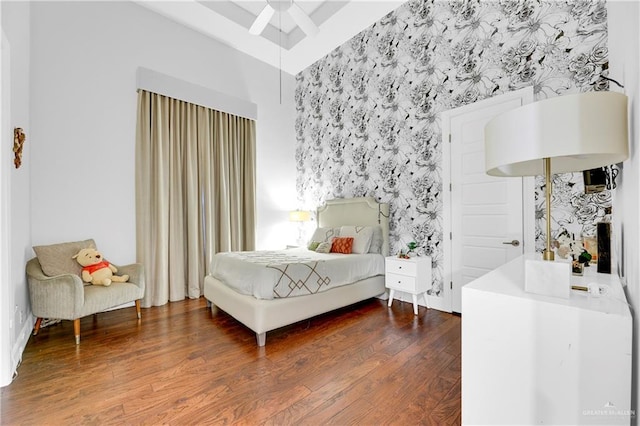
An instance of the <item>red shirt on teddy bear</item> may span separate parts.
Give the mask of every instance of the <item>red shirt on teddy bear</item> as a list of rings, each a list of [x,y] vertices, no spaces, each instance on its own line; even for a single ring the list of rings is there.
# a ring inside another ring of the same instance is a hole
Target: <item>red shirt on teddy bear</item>
[[[82,271],[87,271],[91,274],[94,272],[103,268],[109,268],[110,263],[108,261],[104,260],[103,261],[96,264],[86,266],[82,268]]]

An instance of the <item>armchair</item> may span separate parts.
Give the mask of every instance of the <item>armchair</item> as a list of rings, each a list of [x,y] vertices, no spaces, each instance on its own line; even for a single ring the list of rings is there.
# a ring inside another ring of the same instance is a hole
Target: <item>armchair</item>
[[[130,302],[135,302],[138,319],[141,319],[140,300],[144,295],[145,281],[143,265],[137,264],[118,267],[118,274],[129,274],[129,283],[114,283],[108,287],[85,284],[80,277],[78,265],[70,258],[82,248],[95,247],[93,240],[84,241],[46,246],[33,247],[37,256],[27,262],[26,268],[32,312],[36,319],[33,334],[37,335],[43,318],[73,320],[76,344],[80,343],[80,318],[103,311]]]

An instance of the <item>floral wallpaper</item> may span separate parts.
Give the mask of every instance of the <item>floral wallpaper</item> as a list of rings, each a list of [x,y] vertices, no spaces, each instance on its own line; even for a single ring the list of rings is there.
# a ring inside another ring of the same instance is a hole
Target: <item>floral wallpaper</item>
[[[595,90],[608,90],[607,16],[604,1],[574,0],[552,2],[545,0],[455,1],[411,0],[295,76],[297,192],[301,205],[314,208],[326,199],[338,197],[372,196],[391,206],[390,250],[395,254],[412,240],[419,243],[418,253],[432,255],[434,270],[434,294],[442,291],[443,260],[442,245],[444,230],[442,224],[443,196],[440,112],[527,86],[533,86],[536,100],[564,94]],[[595,233],[595,224],[611,204],[610,191],[592,195],[584,195],[581,174],[567,174],[554,177],[553,235],[565,230],[576,235]],[[544,206],[543,181],[540,177],[536,186],[536,230],[539,250],[544,244]]]

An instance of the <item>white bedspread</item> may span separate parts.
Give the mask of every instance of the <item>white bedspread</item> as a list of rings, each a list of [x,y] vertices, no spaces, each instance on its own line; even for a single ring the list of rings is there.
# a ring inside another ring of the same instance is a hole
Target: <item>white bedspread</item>
[[[259,299],[271,299],[313,294],[371,277],[384,274],[384,257],[379,254],[328,254],[318,253],[302,248],[274,251],[232,252],[216,254],[212,262],[211,275],[241,293],[254,296]]]

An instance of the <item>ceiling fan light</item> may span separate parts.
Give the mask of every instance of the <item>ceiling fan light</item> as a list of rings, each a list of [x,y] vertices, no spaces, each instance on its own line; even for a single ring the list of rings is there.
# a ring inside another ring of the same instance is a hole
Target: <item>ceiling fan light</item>
[[[275,11],[268,3],[260,13],[254,22],[249,29],[249,33],[253,35],[259,35],[262,33],[273,16]]]

